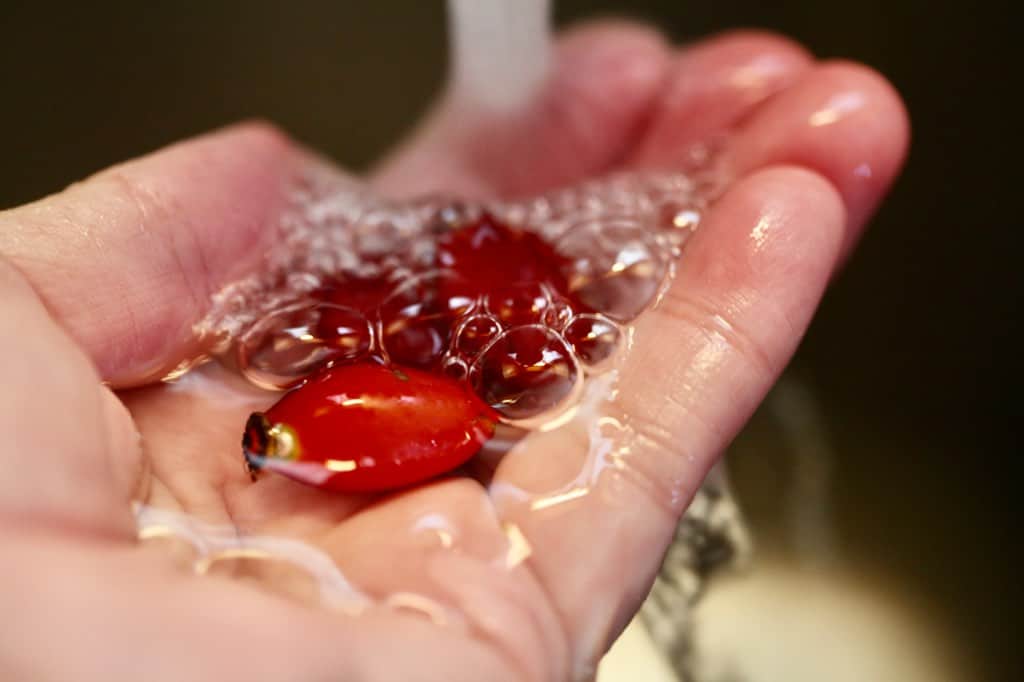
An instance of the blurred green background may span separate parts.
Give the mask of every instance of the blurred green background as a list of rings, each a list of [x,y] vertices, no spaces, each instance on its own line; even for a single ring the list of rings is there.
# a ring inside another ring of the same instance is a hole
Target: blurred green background
[[[906,96],[916,131],[909,166],[852,262],[833,287],[789,374],[812,391],[837,457],[830,491],[840,549],[866,571],[886,576],[909,598],[919,602],[979,666],[980,679],[1014,679],[1020,616],[1010,598],[1017,586],[1013,557],[1021,454],[1020,343],[1014,333],[1022,294],[1016,263],[1021,249],[1020,162],[1010,151],[1013,94],[1020,77],[1009,77],[1011,24],[995,4],[862,0],[856,3],[721,1],[702,3],[650,0],[556,0],[559,24],[599,15],[625,15],[651,21],[680,43],[732,27],[764,27],[792,35],[823,57],[848,57],[866,62],[887,75]],[[37,198],[107,165],[243,117],[264,116],[350,167],[365,167],[417,119],[444,78],[445,11],[441,1],[301,2],[28,3],[6,0],[0,4],[0,208]],[[740,488],[751,488],[754,473],[771,483],[785,472],[771,457],[756,466],[746,465]],[[741,453],[772,449],[756,422],[737,443]],[[763,491],[754,508],[771,506]]]

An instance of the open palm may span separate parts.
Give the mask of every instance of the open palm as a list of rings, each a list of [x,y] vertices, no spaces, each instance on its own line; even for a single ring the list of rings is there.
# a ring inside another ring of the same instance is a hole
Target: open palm
[[[509,121],[475,116],[455,96],[445,100],[417,136],[384,163],[371,179],[377,190],[396,197],[438,192],[477,199],[530,194],[618,169],[674,166],[698,143],[724,138],[719,163],[733,179],[689,241],[666,300],[636,321],[635,342],[620,375],[608,436],[625,460],[587,481],[590,493],[538,506],[537,497],[564,490],[587,457],[588,432],[576,426],[531,435],[500,462],[492,486],[530,494],[491,494],[472,478],[451,478],[378,500],[332,495],[270,475],[253,484],[243,470],[238,443],[246,415],[269,404],[267,396],[215,364],[169,385],[149,385],[198,349],[191,331],[221,287],[261,267],[297,174],[320,162],[265,125],[240,125],[116,167],[43,201],[0,214],[0,372],[0,428],[5,435],[0,478],[0,538],[4,560],[0,669],[11,680],[562,680],[586,677],[645,596],[679,516],[709,467],[757,405],[796,347],[829,278],[900,167],[908,134],[900,101],[883,79],[857,64],[818,62],[782,38],[753,33],[729,34],[674,52],[644,28],[602,24],[564,36],[550,87],[533,108]],[[229,575],[197,576],[137,543],[131,501],[182,511],[244,532],[301,538],[323,550],[370,602],[359,616],[301,605]]]

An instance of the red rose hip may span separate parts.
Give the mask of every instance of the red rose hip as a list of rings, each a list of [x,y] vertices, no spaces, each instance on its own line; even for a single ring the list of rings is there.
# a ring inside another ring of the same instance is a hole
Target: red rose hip
[[[395,368],[373,363],[359,363],[322,371],[298,388],[286,394],[266,412],[250,415],[242,441],[245,460],[251,471],[266,469],[308,484],[335,491],[353,493],[382,491],[410,485],[452,470],[473,456],[493,434],[498,415],[464,385],[443,375],[406,368]]]
[[[526,230],[507,226],[485,213],[475,222],[442,235],[437,240],[436,266],[456,273],[470,284],[470,293],[485,294],[501,288],[522,284],[548,283],[559,291],[564,290],[565,285],[562,272],[568,261],[560,256],[539,235]]]

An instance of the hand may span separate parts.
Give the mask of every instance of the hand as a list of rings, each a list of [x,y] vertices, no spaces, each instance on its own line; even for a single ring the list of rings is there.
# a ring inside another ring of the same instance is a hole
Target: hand
[[[724,134],[723,162],[735,178],[688,243],[666,301],[636,322],[635,347],[622,371],[617,402],[630,437],[627,473],[605,472],[587,495],[538,513],[492,503],[483,487],[469,479],[447,479],[372,504],[308,489],[276,476],[251,484],[241,465],[237,442],[245,414],[267,400],[240,387],[236,404],[209,401],[188,376],[180,389],[144,388],[196,349],[191,326],[206,313],[212,293],[259,267],[288,199],[287,182],[314,160],[279,133],[259,123],[227,129],[106,171],[53,197],[0,214],[0,431],[5,434],[0,479],[0,533],[4,567],[0,669],[7,680],[563,680],[587,676],[646,594],[678,517],[706,472],[756,406],[792,354],[829,279],[899,169],[907,140],[907,121],[898,97],[879,76],[855,64],[817,61],[785,39],[754,33],[730,34],[674,51],[645,29],[618,24],[576,30],[562,39],[552,85],[533,111],[512,121],[469,120],[457,95],[446,99],[417,136],[391,156],[372,177],[379,191],[405,196],[435,191],[476,198],[535,192],[616,169],[671,165],[692,144]],[[300,605],[227,576],[194,576],[137,543],[130,501],[173,507],[249,531],[298,535],[330,554],[356,586],[375,597],[401,590],[430,595],[463,615],[468,627],[440,626],[409,610],[376,607],[356,618]],[[568,429],[532,435],[503,460],[495,479],[540,492],[565,479],[583,456],[583,439]],[[428,510],[443,516],[458,552],[438,552],[437,535],[412,532],[411,521]],[[495,566],[513,523],[529,546],[529,557],[508,569]]]

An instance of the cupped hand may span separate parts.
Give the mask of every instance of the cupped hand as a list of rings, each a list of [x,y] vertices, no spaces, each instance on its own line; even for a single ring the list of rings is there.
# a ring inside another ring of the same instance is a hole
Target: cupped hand
[[[606,23],[563,36],[551,82],[532,108],[513,117],[483,116],[451,92],[413,138],[384,161],[370,179],[378,191],[398,197],[437,192],[476,199],[523,196],[619,169],[674,167],[696,144],[723,139],[718,162],[731,180],[688,243],[662,304],[641,316],[617,385],[615,430],[629,443],[625,467],[607,467],[584,494],[540,509],[495,496],[470,478],[450,478],[374,501],[332,495],[271,476],[252,484],[243,469],[237,444],[245,415],[268,399],[214,366],[167,388],[151,385],[198,349],[192,330],[220,288],[261,268],[290,198],[289,183],[319,161],[262,123],[233,127],[110,169],[49,198],[0,214],[0,429],[5,434],[0,479],[0,539],[3,555],[0,673],[18,680],[565,680],[586,677],[645,596],[679,516],[710,466],[757,405],[791,356],[827,283],[902,164],[909,129],[899,98],[880,76],[855,63],[819,62],[784,38],[735,32],[674,51],[645,28]],[[357,616],[302,605],[230,576],[193,574],[137,542],[131,501],[172,508],[246,532],[298,536],[331,556],[349,580],[376,603]],[[492,487],[542,492],[564,485],[587,455],[585,433],[568,428],[530,435],[499,464]],[[442,625],[411,608],[384,607],[378,601],[398,593],[427,596],[454,617]],[[442,526],[416,525],[428,513]]]

